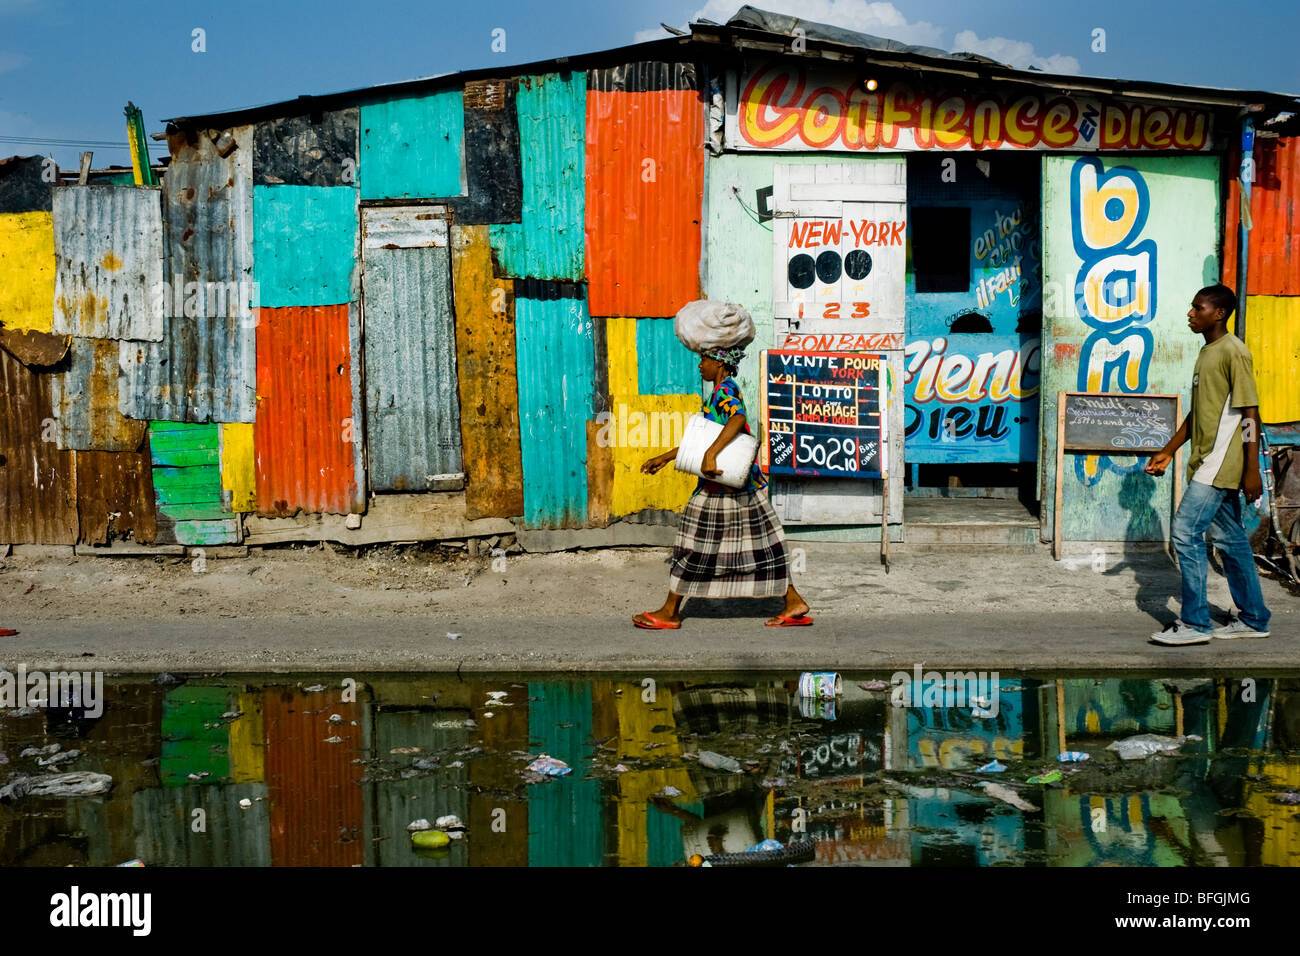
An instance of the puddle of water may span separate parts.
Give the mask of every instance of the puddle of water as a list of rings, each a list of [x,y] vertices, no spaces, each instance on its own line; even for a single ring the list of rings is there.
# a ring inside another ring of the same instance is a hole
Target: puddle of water
[[[799,698],[797,682],[754,676],[574,680],[406,675],[308,679],[263,675],[192,678],[178,683],[107,679],[101,716],[41,707],[0,711],[0,787],[18,791],[0,804],[0,866],[114,865],[139,858],[147,865],[246,866],[663,866],[743,851],[765,839],[811,843],[809,865],[998,866],[1300,866],[1300,676],[1249,680],[1203,679],[1000,677],[967,690],[962,676],[912,686],[907,700],[888,675],[845,675],[843,697],[829,702]],[[109,793],[84,796],[22,796],[19,778],[71,772],[105,774],[113,780]],[[416,848],[407,825],[454,815],[466,828],[444,848]],[[1172,754],[1121,760],[1111,744],[1142,734],[1184,740]],[[566,763],[570,773],[549,778],[527,768],[542,753]],[[1062,750],[1087,753],[1084,762],[1059,763]],[[1061,780],[1029,783],[1056,770]],[[979,772],[993,760],[1005,771]]]

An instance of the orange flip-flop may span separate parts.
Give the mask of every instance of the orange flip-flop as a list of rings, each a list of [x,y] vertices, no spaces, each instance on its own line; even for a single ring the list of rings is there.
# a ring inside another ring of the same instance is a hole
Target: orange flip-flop
[[[788,617],[779,613],[776,617],[779,623],[766,622],[764,626],[773,627],[786,627],[809,626],[814,623],[814,619],[806,614]]]
[[[664,621],[655,617],[648,612],[644,612],[640,615],[653,623],[644,623],[638,620],[634,617],[633,622],[636,627],[647,629],[680,629],[681,625],[680,622],[676,622]]]

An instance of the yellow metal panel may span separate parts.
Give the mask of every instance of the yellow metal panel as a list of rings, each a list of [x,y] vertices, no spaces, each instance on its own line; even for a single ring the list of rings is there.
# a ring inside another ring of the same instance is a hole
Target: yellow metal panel
[[[681,511],[696,486],[697,479],[668,465],[655,476],[643,474],[640,470],[646,459],[670,449],[678,443],[688,417],[701,409],[701,399],[695,395],[621,396],[614,394],[608,439],[612,442],[614,473],[610,510],[612,519],[647,509]]]
[[[1246,343],[1252,354],[1260,405],[1260,418],[1267,423],[1300,422],[1300,390],[1296,383],[1296,371],[1300,366],[1300,296],[1248,296],[1247,302]]]
[[[616,402],[621,398],[636,396],[638,392],[636,333],[636,318],[607,318],[606,323],[606,341],[609,364],[609,387],[611,396]]]
[[[8,329],[52,332],[55,277],[55,258],[52,213],[44,211],[0,214],[0,322]]]
[[[456,226],[452,228],[454,301],[463,460],[466,477],[466,516],[470,519],[485,517],[512,517],[524,514],[523,474],[516,337],[511,280],[494,277],[487,226]]]
[[[221,473],[222,491],[231,491],[231,510],[235,512],[252,512],[256,510],[256,486],[254,456],[254,425],[250,423],[224,423],[221,428]]]
[[[259,693],[242,693],[237,696],[236,708],[244,714],[230,724],[230,761],[232,777],[235,783],[260,782],[265,781],[264,758],[264,728],[261,699]]]

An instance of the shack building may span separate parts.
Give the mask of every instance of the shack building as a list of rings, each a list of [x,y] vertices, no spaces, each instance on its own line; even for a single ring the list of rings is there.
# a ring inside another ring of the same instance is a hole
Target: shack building
[[[43,183],[39,161],[8,162],[0,177],[0,543],[101,544],[125,535],[147,545],[483,538],[515,532],[531,548],[667,542],[695,480],[679,473],[640,474],[641,461],[675,444],[701,397],[695,357],[674,339],[672,315],[698,297],[742,302],[759,330],[738,378],[760,422],[773,502],[792,538],[856,541],[976,541],[1026,548],[1060,535],[1069,547],[1164,546],[1177,483],[1148,477],[1134,454],[1068,454],[1057,469],[1058,392],[1187,395],[1199,341],[1185,329],[1187,301],[1204,284],[1238,283],[1240,234],[1248,235],[1244,334],[1255,355],[1265,422],[1300,420],[1300,284],[1296,99],[1278,94],[1056,75],[867,36],[745,7],[726,25],[698,22],[685,35],[520,67],[494,68],[170,120],[161,186]],[[843,413],[767,353],[870,361],[875,391]],[[1243,142],[1255,181],[1248,206],[1240,195]],[[840,432],[803,428],[805,407]],[[1256,228],[1240,233],[1242,207]]]

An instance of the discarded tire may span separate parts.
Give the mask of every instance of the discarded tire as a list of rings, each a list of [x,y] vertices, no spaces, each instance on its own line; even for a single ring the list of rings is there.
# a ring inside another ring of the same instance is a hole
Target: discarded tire
[[[743,852],[711,855],[704,858],[704,862],[713,867],[737,867],[778,866],[811,861],[815,855],[815,844],[811,841],[800,841],[791,843],[779,850]]]

